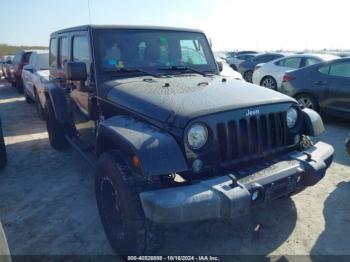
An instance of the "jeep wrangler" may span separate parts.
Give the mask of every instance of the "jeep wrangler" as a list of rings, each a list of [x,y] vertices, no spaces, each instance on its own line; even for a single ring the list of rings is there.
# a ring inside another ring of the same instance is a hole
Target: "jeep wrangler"
[[[334,150],[331,146],[322,142],[313,145],[309,137],[318,135],[325,129],[320,116],[312,110],[300,107],[295,100],[280,93],[238,80],[220,76],[220,65],[216,63],[208,40],[202,31],[177,28],[122,26],[82,26],[59,31],[51,34],[50,45],[50,81],[45,90],[46,101],[45,112],[50,144],[57,150],[72,146],[96,169],[95,186],[97,204],[102,223],[111,246],[120,254],[146,254],[158,248],[162,242],[164,227],[172,224],[214,219],[228,219],[245,215],[256,205],[299,192],[323,178],[332,161]]]

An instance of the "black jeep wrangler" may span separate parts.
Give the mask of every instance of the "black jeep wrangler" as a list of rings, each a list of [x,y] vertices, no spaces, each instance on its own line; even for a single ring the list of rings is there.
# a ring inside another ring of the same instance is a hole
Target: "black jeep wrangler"
[[[322,120],[315,111],[301,108],[294,99],[279,93],[242,81],[220,76],[220,65],[216,63],[206,36],[201,31],[175,28],[120,26],[83,26],[59,31],[52,34],[50,42],[50,83],[46,88],[46,120],[50,143],[56,150],[72,145],[96,170],[95,190],[98,208],[105,231],[112,247],[120,254],[140,254],[152,251],[162,243],[163,225],[203,220],[231,218],[247,214],[255,205],[284,196],[288,196],[316,183],[323,177],[332,160],[334,150],[330,145],[320,142],[313,146],[308,136],[319,135],[324,129]]]

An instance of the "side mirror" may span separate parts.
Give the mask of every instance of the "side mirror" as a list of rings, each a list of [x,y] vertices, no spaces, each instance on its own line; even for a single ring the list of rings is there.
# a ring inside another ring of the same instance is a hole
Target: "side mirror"
[[[87,79],[87,75],[86,64],[83,62],[67,62],[66,67],[66,75],[68,80],[75,81],[84,81]]]
[[[221,62],[217,62],[218,67],[220,72],[224,71],[223,70],[223,63]]]
[[[23,69],[32,73],[33,73],[34,69],[31,65],[28,64],[24,66]]]

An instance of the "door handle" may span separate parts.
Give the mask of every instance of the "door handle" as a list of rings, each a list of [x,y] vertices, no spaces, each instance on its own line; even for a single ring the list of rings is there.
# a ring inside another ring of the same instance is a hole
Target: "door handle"
[[[317,85],[323,85],[327,82],[326,81],[320,80],[319,81],[315,81],[314,84]]]

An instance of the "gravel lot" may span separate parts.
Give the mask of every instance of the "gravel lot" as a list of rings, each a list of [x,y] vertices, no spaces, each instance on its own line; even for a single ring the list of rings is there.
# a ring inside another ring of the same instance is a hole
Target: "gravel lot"
[[[3,120],[3,126],[7,147],[9,163],[5,170],[0,171],[0,219],[8,239],[11,252],[15,255],[26,255],[30,254],[49,255],[113,254],[106,238],[98,216],[94,195],[93,182],[93,173],[89,166],[71,149],[61,152],[55,151],[49,146],[45,124],[37,118],[34,106],[26,103],[23,97],[17,94],[3,79],[0,83],[0,114]],[[172,228],[168,235],[163,248],[158,254],[206,254],[214,255],[237,254],[290,255],[321,254],[350,254],[350,160],[345,156],[344,141],[350,129],[350,123],[342,120],[326,120],[326,132],[320,137],[323,141],[333,144],[336,150],[335,159],[325,178],[318,184],[289,199],[281,199],[255,210],[251,215],[235,221],[209,222]],[[257,224],[261,224],[260,230],[253,231]]]

